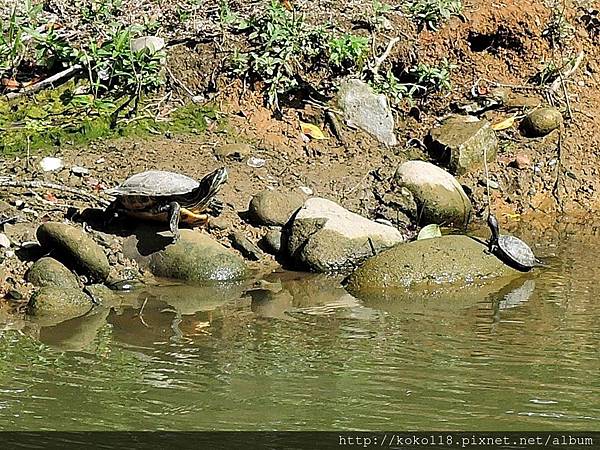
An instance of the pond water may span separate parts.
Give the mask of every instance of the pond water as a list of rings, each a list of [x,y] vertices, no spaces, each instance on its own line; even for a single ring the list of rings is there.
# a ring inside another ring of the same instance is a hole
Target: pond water
[[[9,316],[0,320],[0,428],[4,430],[330,430],[356,429],[389,430],[591,430],[600,428],[600,257],[600,241],[596,228],[574,235],[564,231],[536,237],[538,254],[551,255],[550,268],[511,283],[496,292],[435,301],[417,296],[399,301],[362,301],[347,294],[336,279],[292,273],[271,274],[259,289],[237,286],[223,290],[185,287],[163,287],[127,295],[124,306],[46,328]]]

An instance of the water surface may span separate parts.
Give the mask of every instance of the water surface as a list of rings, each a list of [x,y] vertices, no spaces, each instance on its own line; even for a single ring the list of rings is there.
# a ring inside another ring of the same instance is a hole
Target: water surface
[[[217,291],[208,288],[164,287],[128,295],[125,306],[45,328],[9,315],[0,318],[0,428],[6,430],[306,430],[380,429],[385,430],[598,430],[600,426],[600,283],[600,245],[596,229],[571,234],[564,230],[537,237],[537,253],[552,255],[550,268],[539,275],[514,281],[495,292],[432,300],[416,296],[400,301],[361,301],[346,293],[336,279],[290,273],[271,275],[261,287],[236,286]]]

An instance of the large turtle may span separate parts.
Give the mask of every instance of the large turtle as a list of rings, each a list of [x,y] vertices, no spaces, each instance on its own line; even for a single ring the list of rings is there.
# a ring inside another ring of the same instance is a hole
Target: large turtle
[[[518,238],[513,236],[500,234],[498,222],[495,216],[490,213],[487,220],[492,235],[488,243],[490,252],[494,254],[508,264],[522,271],[527,271],[536,266],[545,266],[542,262],[536,258],[532,250],[528,245]]]
[[[147,220],[156,220],[168,223],[176,241],[179,237],[179,221],[192,224],[205,223],[209,217],[203,212],[211,206],[218,208],[223,206],[213,198],[227,179],[227,170],[222,167],[204,176],[200,181],[181,174],[165,171],[152,170],[136,174],[127,179],[124,183],[117,187],[106,191],[110,195],[116,196],[116,200],[105,210],[110,221],[116,213],[123,213],[131,217]]]

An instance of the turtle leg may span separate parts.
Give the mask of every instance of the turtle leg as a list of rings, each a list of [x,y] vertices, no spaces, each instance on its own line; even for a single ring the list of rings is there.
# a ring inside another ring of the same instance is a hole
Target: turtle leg
[[[169,203],[168,208],[168,217],[170,229],[174,237],[174,241],[178,240],[180,236],[179,227],[178,228],[181,210],[181,206],[176,202],[174,201]]]
[[[208,214],[198,214],[191,211],[185,208],[181,208],[181,212],[182,220],[187,223],[192,224],[202,224],[208,221]]]
[[[214,216],[218,216],[223,212],[225,205],[221,200],[214,198],[209,202],[208,208],[212,215]]]
[[[109,227],[112,223],[115,218],[118,214],[119,207],[119,203],[118,200],[115,200],[106,207],[104,213],[104,217],[103,228],[105,229]]]

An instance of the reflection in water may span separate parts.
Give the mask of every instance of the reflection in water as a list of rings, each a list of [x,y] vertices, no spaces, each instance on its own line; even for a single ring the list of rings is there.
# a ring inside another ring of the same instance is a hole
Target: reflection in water
[[[556,257],[551,268],[519,279],[430,292],[414,291],[388,298],[355,299],[345,291],[335,277],[277,272],[251,286],[206,287],[170,286],[147,288],[123,296],[119,308],[94,311],[86,316],[46,328],[1,312],[0,345],[0,419],[5,429],[189,429],[482,429],[559,429],[584,430],[599,426],[600,408],[595,393],[599,392],[600,346],[598,287],[599,264],[585,239],[554,242]]]

